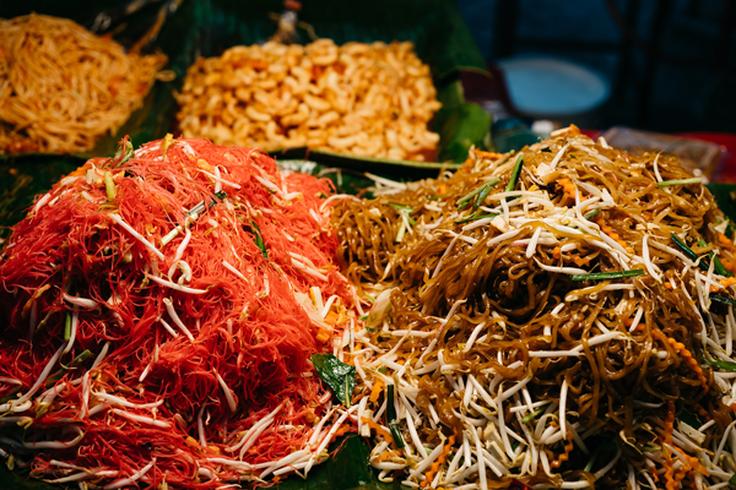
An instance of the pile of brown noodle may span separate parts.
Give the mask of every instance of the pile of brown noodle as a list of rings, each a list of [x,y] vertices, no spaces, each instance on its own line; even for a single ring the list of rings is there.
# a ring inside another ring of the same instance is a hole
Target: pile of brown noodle
[[[349,357],[361,379],[357,407],[361,434],[377,438],[370,460],[385,481],[397,478],[416,488],[500,488],[519,484],[572,489],[600,485],[606,488],[725,488],[736,471],[734,316],[734,243],[730,226],[700,178],[688,174],[674,158],[653,154],[634,156],[581,136],[574,127],[512,155],[475,152],[457,173],[410,185],[380,180],[375,200],[342,199],[334,209],[347,274],[372,306],[363,328],[351,339]]]

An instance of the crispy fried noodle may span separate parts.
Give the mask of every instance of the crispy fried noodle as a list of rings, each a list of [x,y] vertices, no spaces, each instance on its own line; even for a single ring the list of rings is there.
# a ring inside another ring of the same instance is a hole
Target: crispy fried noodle
[[[348,352],[361,380],[355,402],[361,435],[377,438],[370,458],[384,480],[397,479],[412,487],[495,488],[524,484],[533,487],[586,488],[595,483],[606,488],[725,488],[736,469],[736,403],[734,247],[730,226],[699,177],[693,178],[673,158],[652,154],[635,156],[589,140],[572,127],[515,154],[474,153],[456,174],[412,184],[379,182],[378,197],[370,201],[340,200],[333,208],[347,274],[372,307]]]
[[[267,151],[306,146],[310,148],[365,156],[398,159],[425,160],[434,159],[439,136],[428,129],[428,124],[439,107],[429,68],[415,54],[411,43],[348,43],[339,47],[330,39],[321,39],[305,46],[270,42],[260,45],[231,47],[219,57],[198,59],[189,69],[179,100],[181,107],[178,118],[183,135],[210,138],[217,143],[256,146]]]
[[[161,54],[144,56],[125,52],[122,46],[110,39],[97,36],[70,20],[33,14],[8,20],[0,19],[0,153],[39,152],[48,153],[71,152],[90,150],[100,136],[116,131],[142,103],[144,97],[151,87],[158,71],[167,59]]]

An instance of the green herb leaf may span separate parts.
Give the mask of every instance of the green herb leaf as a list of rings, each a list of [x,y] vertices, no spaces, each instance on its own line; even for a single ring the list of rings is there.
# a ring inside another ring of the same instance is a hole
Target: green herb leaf
[[[399,428],[398,427],[398,422],[394,421],[394,422],[389,423],[389,427],[391,435],[397,447],[401,449],[405,446],[405,444]]]
[[[471,147],[485,148],[491,132],[492,117],[484,108],[476,104],[465,102],[446,106],[443,101],[443,106],[435,115],[432,126],[434,131],[440,133],[440,141],[438,157],[439,161],[463,162],[467,158],[468,152]]]
[[[86,349],[73,358],[70,363],[66,365],[60,362],[62,368],[67,370],[76,368],[93,355],[89,349]]]
[[[354,436],[348,436],[343,440],[339,440],[333,445],[339,449],[334,456],[313,468],[305,481],[300,475],[294,475],[270,488],[276,490],[313,490],[336,489],[369,490],[407,490],[397,482],[390,484],[380,482],[369,462],[370,452],[370,447],[362,437]],[[16,488],[8,486],[3,488]]]
[[[714,252],[711,255],[714,265],[714,272],[719,275],[726,277],[731,277],[732,273],[727,270],[719,258]]]
[[[411,206],[399,203],[389,203],[389,207],[390,206],[398,211],[403,212],[409,212],[409,213],[413,212],[413,208]]]
[[[510,179],[506,187],[505,191],[508,192],[515,190],[519,180],[521,171],[523,164],[523,154],[520,152],[513,167]]]
[[[699,267],[704,271],[708,271],[710,264],[710,260],[713,260],[714,264],[714,271],[715,273],[725,277],[730,277],[732,276],[731,272],[726,269],[716,254],[712,252],[707,255],[707,259],[703,259],[698,262],[699,256],[682,240],[673,233],[671,236],[672,240],[679,249],[691,260],[698,263]],[[699,239],[699,243],[702,246],[707,246],[707,243]]]
[[[493,184],[486,183],[478,194],[473,201],[473,208],[474,210],[483,205],[493,186],[495,186],[495,183]]]
[[[319,377],[330,387],[337,398],[344,406],[351,406],[352,393],[355,385],[355,367],[349,365],[341,361],[332,354],[313,354],[310,359]]]
[[[393,384],[387,384],[387,398],[386,415],[387,423],[391,423],[395,421],[396,417],[395,404],[395,388]]]
[[[71,361],[70,365],[75,366],[80,364],[91,357],[93,353],[88,349],[86,349],[81,352]]]
[[[585,281],[596,281],[618,279],[634,277],[643,275],[646,272],[642,269],[632,269],[620,271],[602,272],[583,274],[572,275],[571,277],[572,281],[578,282]]]

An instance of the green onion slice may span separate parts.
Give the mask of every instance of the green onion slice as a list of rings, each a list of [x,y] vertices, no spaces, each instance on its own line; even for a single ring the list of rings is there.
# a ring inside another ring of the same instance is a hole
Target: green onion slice
[[[572,275],[571,279],[576,282],[589,281],[597,281],[618,279],[634,277],[643,275],[646,272],[642,269],[631,269],[629,270],[602,272]]]

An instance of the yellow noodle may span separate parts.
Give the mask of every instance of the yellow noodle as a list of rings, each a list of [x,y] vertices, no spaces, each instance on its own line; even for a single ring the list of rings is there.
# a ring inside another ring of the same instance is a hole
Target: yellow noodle
[[[70,20],[34,14],[8,20],[0,19],[0,153],[40,152],[47,153],[72,152],[90,150],[101,135],[115,132],[141,104],[167,58],[160,54],[145,56],[125,52],[122,46],[108,38],[97,36]]]

